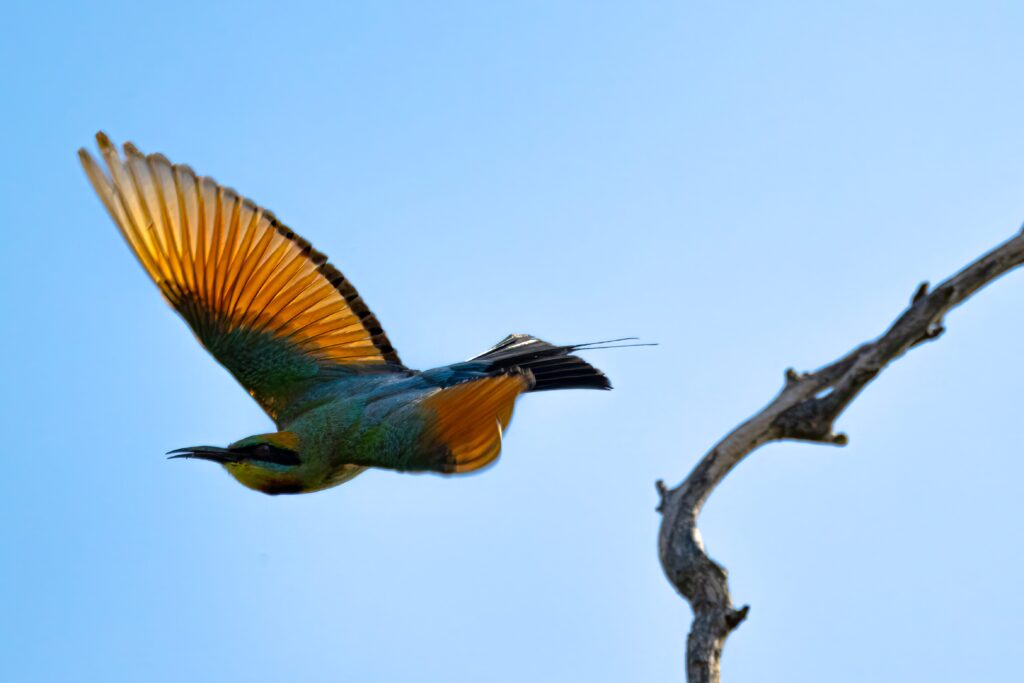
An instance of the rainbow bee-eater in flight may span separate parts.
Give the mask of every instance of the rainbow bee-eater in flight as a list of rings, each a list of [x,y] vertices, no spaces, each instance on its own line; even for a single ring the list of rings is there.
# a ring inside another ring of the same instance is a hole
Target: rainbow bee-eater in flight
[[[122,157],[103,133],[96,135],[106,173],[84,148],[78,152],[85,172],[133,252],[171,306],[184,318],[200,342],[241,384],[274,421],[279,431],[244,438],[226,447],[199,446],[172,451],[173,457],[199,458],[222,464],[244,486],[269,494],[314,492],[346,482],[370,467],[418,472],[463,473],[477,470],[496,460],[518,396],[526,392],[571,388],[610,389],[606,375],[572,353],[595,344],[553,345],[525,334],[512,335],[470,360],[420,372],[403,365],[377,320],[349,281],[306,241],[247,198],[159,155],[144,155],[127,143]]]

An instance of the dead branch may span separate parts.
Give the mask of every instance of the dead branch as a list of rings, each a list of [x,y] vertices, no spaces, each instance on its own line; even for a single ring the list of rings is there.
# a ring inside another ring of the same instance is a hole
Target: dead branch
[[[943,320],[947,312],[1002,275],[1024,263],[1024,236],[1020,232],[930,291],[927,282],[918,286],[909,305],[881,337],[860,346],[833,362],[809,374],[787,369],[783,389],[769,404],[722,439],[701,460],[682,483],[669,489],[660,480],[657,485],[661,498],[662,523],[659,534],[659,556],[668,581],[690,602],[694,616],[687,644],[686,669],[689,683],[717,683],[720,679],[720,659],[727,636],[746,618],[750,606],[734,609],[728,587],[726,570],[707,555],[696,523],[704,502],[729,472],[754,450],[771,441],[796,440],[843,446],[848,437],[834,431],[835,421],[862,391],[887,365],[918,345],[938,338],[944,331]]]

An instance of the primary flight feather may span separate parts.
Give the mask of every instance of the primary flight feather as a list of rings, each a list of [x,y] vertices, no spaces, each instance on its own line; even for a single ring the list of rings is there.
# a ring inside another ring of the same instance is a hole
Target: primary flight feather
[[[242,385],[275,422],[278,432],[247,437],[227,447],[200,446],[172,451],[175,457],[199,458],[221,463],[241,484],[268,494],[313,492],[345,482],[369,467],[451,474],[476,471],[496,459],[518,395],[531,391],[577,388],[610,389],[606,376],[572,352],[594,344],[558,346],[522,334],[510,335],[489,350],[469,360],[426,371],[405,368],[377,320],[349,281],[306,241],[250,200],[157,154],[144,155],[128,142],[122,157],[104,133],[96,136],[105,171],[84,148],[78,154],[89,180],[131,248],[170,305],[184,318],[202,344]]]

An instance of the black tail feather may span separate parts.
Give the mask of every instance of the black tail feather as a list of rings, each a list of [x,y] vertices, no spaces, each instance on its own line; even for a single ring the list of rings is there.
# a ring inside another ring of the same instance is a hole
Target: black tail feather
[[[516,367],[530,370],[536,380],[530,391],[581,388],[611,390],[610,381],[602,372],[577,356],[571,355],[573,351],[590,345],[575,345],[557,346],[524,334],[514,334],[508,336],[492,348],[469,360],[473,361],[486,360],[491,362],[490,369],[497,372],[505,372]]]

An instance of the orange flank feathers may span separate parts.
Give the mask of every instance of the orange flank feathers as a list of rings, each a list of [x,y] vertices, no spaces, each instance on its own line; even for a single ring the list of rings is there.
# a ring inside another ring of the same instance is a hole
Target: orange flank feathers
[[[533,379],[529,374],[516,373],[468,381],[440,391],[423,400],[423,407],[434,414],[430,427],[431,436],[449,452],[443,471],[450,473],[463,473],[475,471],[494,461],[500,453],[502,432],[508,425],[512,415],[515,399],[530,388]]]

